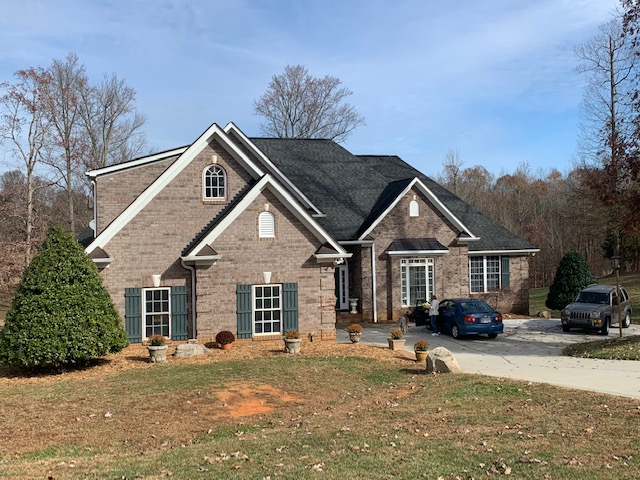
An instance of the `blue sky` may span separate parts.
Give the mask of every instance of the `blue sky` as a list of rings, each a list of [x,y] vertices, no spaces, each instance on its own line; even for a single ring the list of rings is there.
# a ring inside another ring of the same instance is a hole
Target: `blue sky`
[[[265,89],[272,75],[281,73],[286,65],[304,64],[315,76],[334,75],[354,92],[349,100],[367,120],[344,144],[355,154],[397,154],[427,175],[436,176],[449,149],[457,149],[465,166],[482,165],[496,175],[513,172],[520,163],[527,162],[533,174],[554,168],[568,172],[575,153],[583,81],[575,72],[574,46],[592,38],[618,5],[618,0],[461,0],[454,2],[431,0],[183,0],[3,0],[0,9],[0,81],[12,80],[14,71],[31,66],[45,66],[73,51],[86,66],[90,78],[97,82],[104,73],[115,73],[137,91],[137,107],[148,116],[147,133],[149,145],[159,151],[191,143],[213,122],[222,126],[233,120],[248,136],[260,136],[260,118],[253,114],[253,102]]]

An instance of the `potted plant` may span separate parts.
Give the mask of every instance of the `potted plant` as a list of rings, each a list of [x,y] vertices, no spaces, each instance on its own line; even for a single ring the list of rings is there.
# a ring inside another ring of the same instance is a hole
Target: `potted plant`
[[[390,332],[391,338],[388,339],[389,347],[392,350],[404,350],[405,344],[405,339],[402,338],[404,334],[400,329],[392,329]]]
[[[147,346],[149,353],[150,357],[149,361],[152,363],[158,363],[160,364],[167,363],[166,354],[168,346],[166,345],[166,341],[165,337],[159,334],[155,334],[148,338],[148,342]]]
[[[349,333],[349,337],[352,343],[356,343],[360,342],[363,330],[362,326],[359,324],[350,324],[345,330]]]
[[[284,334],[284,342],[285,346],[284,351],[291,354],[299,354],[301,345],[301,334],[296,330],[287,330]]]
[[[419,364],[425,362],[428,354],[428,350],[429,342],[425,340],[418,340],[414,345],[414,351],[416,356],[416,360]]]
[[[225,350],[229,350],[231,347],[231,345],[236,339],[235,335],[229,331],[220,331],[215,338],[218,347]]]

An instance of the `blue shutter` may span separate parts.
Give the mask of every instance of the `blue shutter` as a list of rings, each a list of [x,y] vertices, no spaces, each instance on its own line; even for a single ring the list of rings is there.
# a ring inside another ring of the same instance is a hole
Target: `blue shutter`
[[[283,283],[283,315],[284,319],[283,326],[285,331],[290,330],[299,330],[298,321],[298,287],[297,283]]]
[[[510,257],[506,256],[501,256],[501,283],[502,289],[510,289]]]
[[[188,286],[175,286],[171,288],[171,336],[172,340],[184,340],[188,339]]]
[[[142,312],[141,305],[142,301],[140,288],[125,288],[125,328],[127,333],[128,339],[130,343],[142,343]]]
[[[252,285],[237,284],[237,338],[239,339],[252,337]]]

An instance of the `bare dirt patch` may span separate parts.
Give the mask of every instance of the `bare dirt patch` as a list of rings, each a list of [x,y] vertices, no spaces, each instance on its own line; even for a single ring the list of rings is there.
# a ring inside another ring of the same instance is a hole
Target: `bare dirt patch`
[[[293,402],[302,403],[303,399],[290,394],[280,389],[275,388],[269,385],[261,385],[253,386],[245,384],[235,384],[226,387],[224,390],[214,393],[220,402],[220,405],[211,405],[216,411],[211,417],[216,418],[227,417],[236,418],[261,414],[266,414],[271,412],[276,408],[284,404]]]

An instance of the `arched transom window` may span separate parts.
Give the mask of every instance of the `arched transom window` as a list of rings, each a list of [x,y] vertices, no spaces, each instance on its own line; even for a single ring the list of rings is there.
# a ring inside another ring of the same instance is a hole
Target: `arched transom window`
[[[259,238],[271,238],[275,237],[275,226],[274,215],[270,212],[266,211],[259,214]]]
[[[223,168],[217,165],[211,165],[205,169],[203,176],[203,195],[204,199],[222,199],[226,198],[226,174]]]

